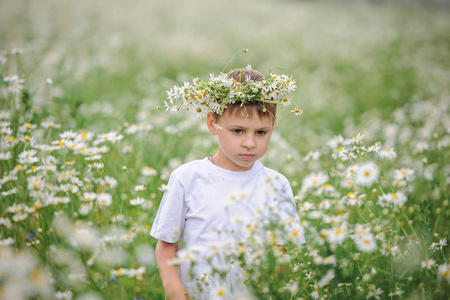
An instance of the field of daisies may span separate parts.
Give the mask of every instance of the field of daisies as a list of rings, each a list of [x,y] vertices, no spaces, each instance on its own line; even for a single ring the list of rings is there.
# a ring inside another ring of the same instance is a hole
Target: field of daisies
[[[279,111],[278,122],[263,163],[287,175],[293,188],[302,227],[283,235],[284,222],[248,224],[240,220],[230,220],[247,232],[248,239],[235,244],[217,244],[212,254],[225,251],[225,261],[213,267],[213,274],[197,279],[211,287],[213,299],[448,299],[450,295],[450,191],[450,7],[434,4],[351,1],[188,1],[50,1],[7,0],[0,2],[0,299],[165,299],[154,256],[156,241],[148,235],[171,171],[184,162],[214,154],[218,146],[203,122],[188,112],[168,113],[162,107],[168,89],[196,77],[207,79],[211,72],[218,76],[235,52],[248,48],[231,62],[230,68],[250,66],[266,74],[277,65],[277,72],[292,75],[298,87],[291,97],[304,112],[299,118],[286,109]],[[210,279],[226,275],[228,264],[239,264],[246,272],[247,293],[232,296],[228,287]],[[196,251],[182,251],[177,260],[196,263]],[[287,253],[280,252],[276,242],[285,241]],[[298,242],[303,234],[307,243]]]

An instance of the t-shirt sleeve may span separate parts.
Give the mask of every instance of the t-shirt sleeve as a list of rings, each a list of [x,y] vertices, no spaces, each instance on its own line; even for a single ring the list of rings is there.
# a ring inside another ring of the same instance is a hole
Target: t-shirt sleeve
[[[166,190],[163,196],[156,216],[150,232],[150,235],[157,239],[170,243],[175,243],[179,241],[184,229],[185,223],[185,218],[188,208],[185,202],[184,191],[184,187],[174,174],[171,174]]]

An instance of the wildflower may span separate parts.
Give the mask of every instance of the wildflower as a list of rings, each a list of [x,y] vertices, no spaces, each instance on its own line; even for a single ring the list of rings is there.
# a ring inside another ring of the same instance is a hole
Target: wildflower
[[[323,259],[323,264],[329,265],[332,264],[330,265],[335,265],[337,260],[336,261],[336,257],[333,255],[331,255]]]
[[[390,297],[397,296],[401,296],[403,293],[404,292],[398,289],[394,292],[392,292],[387,295]]]
[[[21,204],[17,204],[15,203],[11,206],[7,207],[6,211],[10,213],[14,213],[15,214],[23,210],[23,205]]]
[[[1,218],[0,216],[0,225],[2,225],[6,227],[8,229],[12,228],[11,227],[11,221],[7,218]]]
[[[422,153],[428,150],[429,148],[428,143],[424,142],[426,141],[422,141],[417,143],[415,149],[414,148],[413,153],[418,154],[418,153]]]
[[[443,280],[447,280],[449,284],[450,282],[450,263],[444,263],[438,267],[438,278]]]
[[[182,164],[182,160],[179,158],[173,158],[169,160],[168,165],[171,170],[175,169],[176,168]]]
[[[15,194],[17,193],[17,188],[14,188],[7,191],[3,192],[1,192],[1,194],[3,197]]]
[[[81,223],[71,228],[70,227],[69,242],[75,247],[81,249],[91,249],[95,247],[98,243],[99,239],[99,235],[97,231],[93,228],[83,223]]]
[[[38,153],[37,152],[36,150],[28,150],[20,153],[18,159],[18,163],[23,164],[32,164],[39,161],[40,160],[36,157],[34,156]]]
[[[359,132],[357,135],[358,136],[356,136],[351,139],[350,138],[350,142],[351,144],[355,144],[359,145],[360,144],[362,139],[364,136],[365,135],[361,135]]]
[[[299,116],[303,114],[303,110],[302,110],[298,108],[295,109],[290,111],[291,112],[292,112],[297,116]],[[287,105],[291,104],[289,103],[291,102],[289,101],[283,101],[280,103],[284,103],[288,104]],[[286,99],[288,98],[283,98]]]
[[[337,244],[342,244],[343,242],[347,237],[348,233],[347,232],[347,226],[344,222],[341,226],[337,226],[330,229],[326,229],[322,230],[326,234],[326,238],[329,243],[332,244],[336,243]]]
[[[70,290],[62,292],[63,291],[57,291],[55,294],[55,299],[62,300],[71,300],[73,296],[73,294]]]
[[[137,193],[138,192],[146,190],[146,187],[144,185],[138,185],[134,187],[134,189]]]
[[[338,148],[337,148],[333,150],[332,157],[332,158],[336,160],[338,157],[342,160],[345,161],[349,159],[347,157],[349,154],[348,150],[344,147],[343,146]]]
[[[127,269],[123,268],[117,268],[119,269],[114,269],[110,271],[111,277],[124,276],[128,276],[129,272]]]
[[[35,129],[36,127],[37,129],[37,125],[36,124],[32,124],[28,122],[26,122],[23,124],[18,128],[19,132],[23,132],[22,133],[30,131]]]
[[[89,165],[89,167],[99,170],[103,170],[105,168],[105,164],[104,163],[100,163],[96,162],[94,163]]]
[[[58,124],[55,124],[53,120],[46,120],[41,123],[41,127],[48,129],[51,128],[59,128],[62,126]]]
[[[11,74],[9,75],[4,77],[3,80],[4,82],[8,82],[12,83],[17,82],[20,80],[18,75],[15,75]]]
[[[298,282],[291,280],[291,281],[285,284],[283,288],[284,290],[288,291],[292,295],[298,292],[299,286]]]
[[[142,168],[141,173],[143,176],[147,176],[151,177],[152,176],[156,176],[157,174],[157,170],[152,167],[147,166]]]
[[[305,201],[300,208],[300,211],[307,211],[312,208],[314,208],[314,204],[307,201]]]
[[[82,132],[77,135],[75,139],[76,142],[82,142],[82,141],[86,142],[92,140],[92,139],[94,136],[94,134],[90,132]]]
[[[346,178],[350,178],[354,177],[357,172],[359,166],[357,165],[352,165],[348,167],[347,168],[344,174]]]
[[[226,286],[222,284],[218,284],[217,286],[213,288],[210,294],[211,299],[231,299],[232,297],[231,293]]]
[[[68,197],[61,197],[51,196],[46,199],[46,205],[51,205],[66,204],[70,202],[72,200]]]
[[[339,197],[339,192],[336,192],[336,188],[330,184],[328,183],[326,183],[320,187],[317,191],[317,195],[320,195],[324,194],[328,196],[337,197]],[[323,202],[326,203],[328,202]]]
[[[7,151],[9,152],[0,152],[0,161],[3,160],[9,160],[13,157],[12,156],[11,152]]]
[[[106,186],[107,186],[112,189],[116,187],[118,185],[118,181],[114,178],[109,176],[105,176],[104,183],[105,181]]]
[[[168,190],[168,186],[166,184],[162,184],[159,188],[158,186],[158,190],[162,191],[163,192],[169,191]]]
[[[370,186],[375,182],[379,179],[378,178],[380,171],[379,167],[375,164],[370,162],[362,165],[358,167],[355,184],[356,184],[364,186]]]
[[[403,169],[393,170],[392,175],[392,177],[394,181],[401,180],[412,181],[414,178],[414,170],[413,170],[409,168],[401,168]]]
[[[90,202],[96,199],[97,198],[97,194],[96,193],[88,192],[84,192],[83,195],[82,200],[85,201]]]
[[[107,206],[111,205],[112,203],[112,196],[110,194],[106,193],[99,193],[101,194],[97,194],[97,202],[100,207]]]
[[[366,297],[368,299],[372,298],[372,297],[378,300],[379,298],[380,300],[380,295],[383,294],[384,291],[380,288],[375,288],[377,289],[374,289],[370,291],[369,292]]]
[[[378,152],[379,157],[382,159],[389,161],[389,162],[396,158],[396,153],[393,148],[388,148],[380,150]]]
[[[28,217],[28,214],[24,213],[18,213],[13,216],[13,221],[18,222],[18,223],[24,220]]]
[[[27,186],[29,190],[40,190],[44,185],[44,181],[42,180],[42,176],[38,176],[40,175],[36,176],[31,176],[27,178],[28,184],[28,186]]]
[[[10,246],[14,244],[15,242],[15,240],[13,238],[9,237],[8,238],[1,240],[0,241],[0,246]]]
[[[431,250],[435,251],[442,250],[443,246],[446,246],[447,244],[447,240],[445,239],[439,239],[441,240],[437,243],[432,243],[430,247]]]
[[[320,156],[320,152],[316,151],[311,151],[307,153],[303,159],[305,161],[314,160],[314,161],[318,160]]]
[[[13,94],[18,94],[23,90],[24,86],[22,84],[16,83],[14,83],[8,86],[8,91]]]
[[[78,211],[80,215],[88,215],[89,213],[92,209],[92,204],[90,201],[89,203],[85,203],[81,204]]]
[[[138,198],[130,200],[130,205],[135,206],[139,206],[141,205],[146,201],[142,198],[138,197]]]
[[[367,233],[360,236],[356,236],[354,239],[355,244],[359,250],[366,252],[372,252],[376,250],[377,249],[377,245],[374,237],[372,233]]]
[[[383,255],[387,256],[392,255],[390,256],[395,256],[397,254],[399,250],[398,246],[392,246],[388,244],[384,243],[382,245],[382,249],[380,250]]]
[[[435,264],[437,262],[433,259],[429,259],[421,262],[421,267],[424,268],[428,269],[428,270],[432,268]]]
[[[304,276],[304,280],[308,280],[312,279],[313,273],[311,272],[307,272],[305,278]]]
[[[354,181],[350,179],[343,179],[340,183],[341,187],[348,188],[352,188],[354,185]]]
[[[350,286],[354,284],[350,283],[338,283],[337,287],[338,285],[338,287],[345,286]]]
[[[349,192],[347,195],[342,198],[342,199],[345,205],[346,204],[353,206],[356,205],[361,206],[363,203],[363,199],[364,199],[366,195],[364,194],[360,194],[357,192]]]
[[[341,147],[347,144],[346,143],[346,142],[342,136],[343,135],[339,135],[337,136],[336,136],[328,142],[327,143],[328,146],[332,149],[340,148]]]
[[[312,299],[319,299],[319,291],[317,287],[310,295]]]
[[[327,271],[327,272],[322,278],[317,285],[321,288],[328,284],[335,276],[335,271],[332,269],[331,269]]]
[[[399,191],[396,192],[391,194],[387,194],[391,196],[391,201],[394,205],[395,208],[403,206],[403,204],[407,201],[407,197],[406,196],[403,192]]]
[[[136,133],[138,130],[138,126],[137,126],[133,124],[131,125],[127,125],[124,131],[126,134],[130,135]]]
[[[402,191],[398,191],[394,193],[384,194],[378,196],[378,200],[377,204],[383,207],[390,206],[388,205],[393,204],[395,209],[402,206],[407,201],[407,197]]]
[[[312,188],[314,188],[322,185],[326,183],[329,179],[327,175],[321,172],[317,172],[319,173],[313,173],[305,177],[302,182],[302,190],[306,191]]]
[[[146,271],[146,268],[143,266],[138,267],[140,268],[135,269],[131,268],[133,269],[128,270],[128,277],[132,278],[136,278],[137,280],[141,280]]]

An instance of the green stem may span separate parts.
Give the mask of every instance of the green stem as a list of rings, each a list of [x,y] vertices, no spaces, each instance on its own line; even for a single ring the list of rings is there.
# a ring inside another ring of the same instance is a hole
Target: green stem
[[[243,49],[235,53],[225,67],[222,71],[221,73],[225,73],[226,70],[230,64],[238,54],[242,52],[246,53],[247,51],[247,49]]]

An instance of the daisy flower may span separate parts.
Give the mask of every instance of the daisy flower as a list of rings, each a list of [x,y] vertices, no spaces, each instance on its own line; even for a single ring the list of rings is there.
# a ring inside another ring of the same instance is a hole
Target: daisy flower
[[[130,205],[134,206],[138,206],[142,205],[145,201],[145,199],[139,197],[131,200],[130,201]]]
[[[380,174],[380,169],[376,164],[369,162],[358,167],[357,171],[355,184],[363,186],[370,186],[378,180],[379,172]]]
[[[447,280],[449,284],[450,282],[450,263],[446,264],[446,262],[438,267],[438,277],[442,280]]]
[[[134,189],[137,193],[138,192],[146,190],[146,187],[144,185],[138,185],[134,187]]]
[[[110,194],[106,193],[99,193],[101,194],[97,194],[97,199],[96,197],[97,202],[100,207],[107,206],[111,205],[112,203],[112,196]]]
[[[362,139],[364,136],[365,135],[361,135],[359,132],[357,135],[358,136],[356,136],[351,139],[350,138],[350,142],[351,144],[355,144],[359,145],[360,144]]]
[[[303,110],[296,108],[296,109],[289,111],[292,112],[297,116],[299,116],[303,114]],[[283,104],[283,101],[282,102]]]
[[[317,173],[313,173],[305,177],[302,182],[302,190],[306,191],[312,188],[318,187],[321,186],[327,182],[329,178],[325,173],[319,172]]]
[[[360,251],[368,252],[369,253],[374,251],[378,248],[377,247],[376,241],[373,234],[369,232],[368,233],[358,236],[357,235],[354,239],[355,244]]]
[[[386,148],[378,151],[378,154],[380,158],[386,160],[390,162],[391,161],[397,157],[396,153],[393,148]]]
[[[429,270],[435,265],[436,261],[433,259],[429,259],[421,262],[421,267],[424,268],[428,269]]]
[[[394,181],[401,180],[412,181],[414,178],[414,170],[413,170],[409,168],[401,168],[403,169],[393,170],[392,175],[392,177]]]
[[[141,174],[144,176],[149,176],[149,177],[157,175],[157,170],[152,167],[146,166],[141,169]]]
[[[342,244],[347,237],[348,235],[346,223],[344,223],[339,226],[336,226],[330,229],[327,229],[323,231],[326,232],[326,238],[329,243],[332,244],[336,243],[337,244]]]

